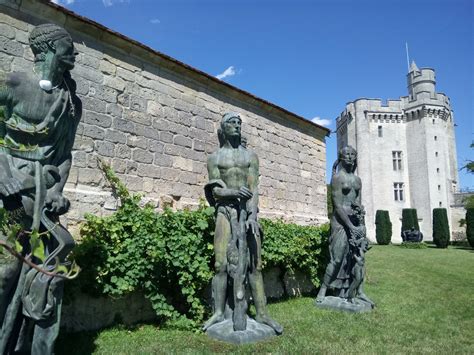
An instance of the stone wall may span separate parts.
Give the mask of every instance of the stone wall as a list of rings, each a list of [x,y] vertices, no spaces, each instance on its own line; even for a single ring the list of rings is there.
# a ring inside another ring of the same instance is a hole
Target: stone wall
[[[72,76],[76,80],[78,93],[83,103],[83,116],[77,132],[73,155],[73,165],[65,191],[73,206],[64,221],[73,229],[86,213],[101,215],[116,208],[116,203],[97,165],[96,157],[100,157],[109,162],[131,191],[139,192],[158,207],[166,203],[176,208],[197,205],[203,196],[203,187],[207,180],[206,156],[218,147],[216,131],[222,114],[229,110],[241,112],[243,121],[243,134],[247,137],[248,147],[256,151],[260,160],[260,209],[263,216],[278,217],[304,224],[318,224],[326,221],[325,138],[329,131],[294,114],[201,72],[49,2],[30,0],[5,0],[0,5],[0,71],[32,71],[32,56],[27,42],[28,34],[35,25],[47,22],[55,23],[65,28],[71,33],[79,54]]]

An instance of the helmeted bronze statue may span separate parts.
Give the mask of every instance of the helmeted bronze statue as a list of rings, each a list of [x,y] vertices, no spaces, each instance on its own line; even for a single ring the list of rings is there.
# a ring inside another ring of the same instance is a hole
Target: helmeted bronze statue
[[[49,232],[50,238],[43,238],[45,260],[33,259],[43,270],[51,270],[58,262],[62,264],[74,245],[74,241],[66,229],[59,224],[58,216],[67,212],[70,202],[62,195],[71,165],[71,152],[77,127],[81,114],[81,103],[75,92],[76,85],[69,72],[74,66],[76,53],[71,36],[62,28],[56,25],[46,24],[35,27],[30,33],[29,41],[34,57],[34,66],[32,72],[16,72],[0,75],[0,104],[4,109],[4,117],[0,122],[0,205],[8,211],[14,222],[27,231]],[[29,352],[36,354],[49,354],[53,352],[54,342],[58,335],[64,279],[42,273],[16,258],[0,256],[0,353]],[[23,249],[23,257],[29,252],[27,242]]]
[[[365,294],[363,290],[363,283],[365,275],[365,254],[369,248],[369,242],[366,236],[365,218],[365,212],[361,202],[361,190],[362,186],[361,179],[354,174],[357,161],[357,151],[350,146],[345,146],[339,152],[338,159],[334,165],[331,183],[332,199],[334,211],[331,221],[331,234],[329,240],[330,261],[326,269],[322,285],[318,294],[316,302],[317,306],[324,308],[332,308],[356,312],[371,310],[375,305]],[[325,296],[328,289],[333,289],[334,296]]]
[[[267,327],[271,334],[281,334],[283,328],[267,314],[266,303],[262,274],[261,247],[261,231],[258,221],[258,190],[259,164],[257,155],[251,150],[242,145],[241,128],[241,119],[238,113],[229,112],[223,116],[218,134],[220,145],[219,149],[208,157],[209,182],[205,188],[206,196],[210,204],[216,208],[216,226],[214,244],[216,273],[212,282],[212,290],[214,305],[214,313],[203,327],[212,337],[213,333],[216,338],[233,342],[244,342],[258,340],[249,334],[243,339],[232,339],[232,334],[223,335],[224,331],[219,329],[219,324],[227,320],[234,332],[243,332],[249,329],[247,310],[246,285],[248,279],[256,310],[256,322]]]

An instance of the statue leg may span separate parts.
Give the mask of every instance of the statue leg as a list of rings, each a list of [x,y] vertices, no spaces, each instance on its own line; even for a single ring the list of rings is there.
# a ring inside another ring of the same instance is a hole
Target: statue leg
[[[324,277],[322,285],[319,291],[317,296],[316,301],[322,300],[326,295],[327,289],[333,282],[336,279],[344,259],[348,250],[345,232],[342,228],[340,231],[335,231],[333,236],[331,236],[329,248],[330,257],[330,261],[326,268]],[[337,297],[342,297],[345,291],[341,289]]]
[[[269,326],[274,329],[277,334],[281,334],[283,331],[283,327],[277,322],[269,316],[267,312],[266,301],[262,271],[261,250],[261,238],[256,236],[252,235],[247,239],[249,239],[248,243],[250,255],[249,281],[256,311],[256,321]]]
[[[220,322],[224,320],[224,316],[227,290],[227,247],[230,240],[231,234],[230,221],[221,213],[217,213],[214,242],[215,260],[215,271],[216,273],[212,281],[212,294],[214,305],[214,312],[210,319],[205,323],[202,329],[205,331],[212,325]]]

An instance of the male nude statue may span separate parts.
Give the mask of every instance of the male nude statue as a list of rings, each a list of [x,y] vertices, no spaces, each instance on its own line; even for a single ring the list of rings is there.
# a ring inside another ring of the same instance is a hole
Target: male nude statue
[[[236,245],[246,245],[245,254],[245,260],[249,260],[244,277],[248,274],[248,278],[256,310],[256,321],[269,326],[278,334],[282,333],[283,327],[267,315],[266,300],[262,275],[261,248],[261,233],[257,217],[258,209],[258,190],[259,164],[257,156],[254,152],[244,147],[241,142],[241,119],[238,113],[225,113],[221,121],[221,126],[218,132],[220,148],[208,157],[208,164],[209,182],[205,188],[207,198],[211,205],[216,206],[216,224],[214,244],[216,274],[213,279],[212,284],[214,304],[214,314],[204,325],[202,330],[206,330],[212,325],[223,321],[227,297],[228,276],[238,277],[238,253],[242,254],[242,250],[236,252]],[[237,235],[242,231],[243,239],[236,243]],[[244,298],[242,293],[237,292],[235,299]]]

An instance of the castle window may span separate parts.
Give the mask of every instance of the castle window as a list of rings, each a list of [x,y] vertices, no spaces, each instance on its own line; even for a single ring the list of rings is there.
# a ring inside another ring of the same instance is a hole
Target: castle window
[[[441,186],[439,184],[438,186],[438,191],[442,190],[441,189]]]
[[[442,202],[439,202],[439,207],[442,207]]]
[[[434,120],[433,118],[432,123],[435,124],[435,119]]]
[[[394,200],[397,201],[403,201],[404,199],[404,195],[403,191],[404,185],[403,183],[394,183]]]
[[[434,140],[437,141],[437,136],[434,136]]]
[[[438,157],[438,152],[435,152],[435,157]]]
[[[381,127],[379,124],[378,129],[378,137],[383,137],[382,125]]]
[[[400,151],[392,151],[392,156],[393,170],[395,171],[402,170],[402,152]]]
[[[438,168],[437,167],[436,172],[439,173],[440,169]]]

